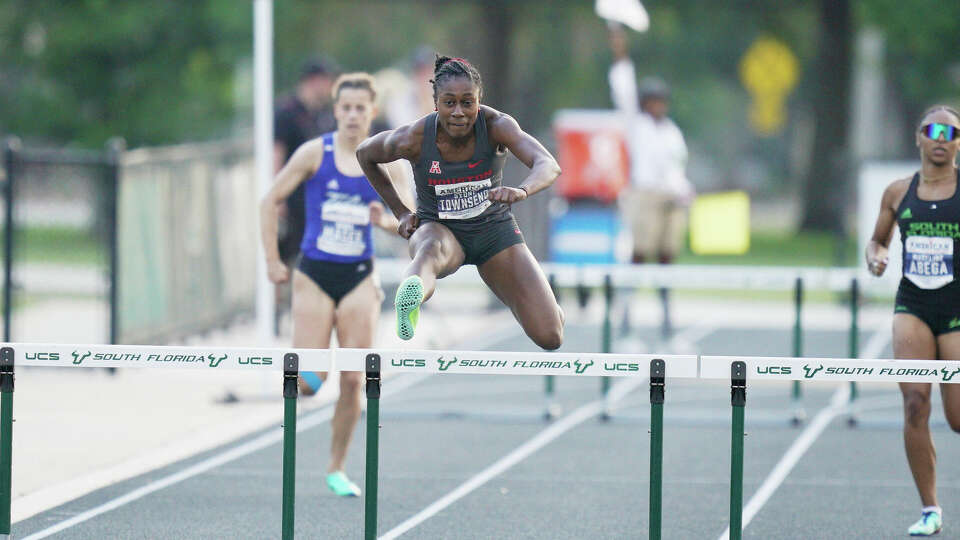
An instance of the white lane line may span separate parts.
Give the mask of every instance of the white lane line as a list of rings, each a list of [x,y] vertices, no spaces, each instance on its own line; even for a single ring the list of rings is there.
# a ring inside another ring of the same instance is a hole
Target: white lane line
[[[831,398],[830,405],[822,409],[791,446],[776,465],[743,509],[742,516],[742,527],[745,528],[768,500],[813,443],[834,418],[843,413],[849,400],[850,388],[848,384],[842,384]],[[728,527],[720,537],[720,540],[728,540],[730,531]]]
[[[781,458],[743,509],[742,516],[742,529],[746,527],[782,483],[793,468],[830,423],[838,416],[847,411],[850,398],[850,384],[842,384],[831,398],[829,406],[821,410]],[[864,350],[863,358],[876,358],[890,339],[890,332],[884,329],[878,329],[873,335]],[[720,535],[720,540],[729,540],[730,526]]]
[[[152,493],[183,481],[277,443],[283,439],[283,430],[275,430],[180,471],[169,475],[113,499],[103,504],[28,536],[22,540],[39,540],[105,513],[114,510]],[[332,418],[334,407],[332,404],[297,421],[297,429],[298,433],[325,423]],[[401,391],[429,377],[431,374],[415,374],[411,376],[399,376],[383,391],[385,396]]]
[[[450,505],[504,472],[545,446],[564,433],[587,420],[600,414],[603,409],[603,400],[598,400],[582,406],[557,421],[520,446],[424,509],[381,536],[381,540],[388,540],[396,538],[409,531]],[[643,378],[629,379],[620,385],[621,389],[611,389],[611,395],[615,390],[618,395],[625,396],[632,390],[644,384],[647,379]]]

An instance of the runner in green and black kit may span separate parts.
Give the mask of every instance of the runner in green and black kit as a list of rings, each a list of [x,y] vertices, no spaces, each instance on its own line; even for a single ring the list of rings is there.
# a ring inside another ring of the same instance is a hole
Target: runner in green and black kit
[[[553,350],[562,344],[563,315],[541,269],[523,241],[523,237],[508,207],[551,185],[561,171],[555,159],[537,140],[521,130],[514,118],[479,103],[483,91],[478,70],[462,58],[437,57],[432,85],[437,111],[405,126],[378,134],[362,143],[356,152],[363,171],[400,223],[399,233],[410,240],[411,261],[395,297],[398,336],[411,339],[418,320],[420,304],[434,293],[436,280],[452,273],[465,264],[474,264],[487,285],[509,307],[529,337],[542,348]],[[403,204],[396,189],[378,166],[400,159],[407,159],[413,167],[418,199],[416,211]],[[501,185],[502,171],[507,149],[532,170],[517,188]]]
[[[960,142],[960,113],[948,107],[939,106],[929,109],[923,116],[915,138],[921,157],[921,170],[913,176],[895,181],[886,188],[874,232],[866,251],[867,266],[874,275],[881,275],[887,267],[889,244],[895,224],[899,226],[903,250],[903,274],[897,294],[894,311],[893,336],[894,356],[899,359],[923,359],[960,360],[960,286],[957,261],[960,257],[960,175],[955,164]],[[936,496],[936,455],[929,427],[931,383],[900,383],[904,404],[904,438],[907,457],[922,503],[921,518],[907,529],[911,536],[926,536],[937,534],[942,528],[942,511]],[[952,429],[960,433],[960,385],[940,384],[945,415]]]

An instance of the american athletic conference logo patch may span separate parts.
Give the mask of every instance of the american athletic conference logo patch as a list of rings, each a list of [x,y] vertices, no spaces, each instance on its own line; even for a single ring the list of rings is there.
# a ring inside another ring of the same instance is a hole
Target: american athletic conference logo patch
[[[431,167],[430,168],[428,172],[430,174],[442,174],[439,163],[439,161],[432,161]]]

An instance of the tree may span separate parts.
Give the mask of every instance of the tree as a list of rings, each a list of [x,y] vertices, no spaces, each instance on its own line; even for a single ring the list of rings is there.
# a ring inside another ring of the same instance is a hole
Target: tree
[[[849,0],[819,0],[821,26],[814,75],[816,79],[815,90],[812,97],[814,121],[813,157],[804,183],[802,229],[813,230],[842,231],[844,226],[842,202],[849,196],[849,186],[852,170],[848,138],[850,82],[852,67],[851,44],[854,33]]]

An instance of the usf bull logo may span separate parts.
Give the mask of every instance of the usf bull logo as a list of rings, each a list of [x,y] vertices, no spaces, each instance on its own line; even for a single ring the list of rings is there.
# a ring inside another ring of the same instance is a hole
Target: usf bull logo
[[[75,350],[70,354],[73,358],[72,364],[79,365],[87,358],[92,354],[89,350],[82,354]]]
[[[941,368],[942,380],[945,382],[952,380],[957,374],[960,374],[960,367],[952,371],[948,371],[946,367]]]
[[[811,368],[808,364],[803,367],[805,373],[804,377],[809,379],[814,377],[817,373],[823,369],[822,364],[815,368]]]
[[[451,360],[444,360],[442,356],[437,360],[440,366],[439,369],[441,371],[446,371],[452,365],[456,364],[459,360],[455,357]]]
[[[585,372],[585,370],[594,364],[594,362],[591,358],[588,363],[583,363],[578,359],[574,362],[576,373],[581,374]]]
[[[222,357],[218,357],[210,353],[207,357],[209,361],[209,367],[214,368],[218,367],[227,357],[226,353]]]

